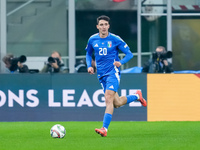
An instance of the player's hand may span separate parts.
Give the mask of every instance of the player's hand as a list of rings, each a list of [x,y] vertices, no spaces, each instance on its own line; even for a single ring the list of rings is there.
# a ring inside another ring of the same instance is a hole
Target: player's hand
[[[122,66],[120,65],[122,64],[118,61],[116,61],[112,64],[118,67]]]
[[[93,74],[94,74],[94,70],[93,67],[89,67],[88,69],[88,73]]]

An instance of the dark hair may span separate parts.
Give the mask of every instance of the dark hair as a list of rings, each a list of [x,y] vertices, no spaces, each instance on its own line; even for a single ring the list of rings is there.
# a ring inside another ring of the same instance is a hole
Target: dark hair
[[[110,18],[108,16],[102,15],[98,17],[97,20],[97,25],[101,19],[102,20],[108,21],[109,24],[110,22]]]

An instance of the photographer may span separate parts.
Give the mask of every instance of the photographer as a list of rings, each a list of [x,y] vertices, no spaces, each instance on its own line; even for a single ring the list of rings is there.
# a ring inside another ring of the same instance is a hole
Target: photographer
[[[82,60],[77,61],[75,65],[75,72],[78,73],[82,73],[87,72],[87,67],[86,60],[84,59],[80,59]],[[95,58],[93,55],[91,64],[94,70],[94,74],[96,71],[96,65]]]
[[[69,68],[68,70],[64,65],[63,61],[62,61],[60,53],[56,51],[54,51],[48,59],[44,66],[40,72],[43,73],[48,73],[46,72],[53,73],[67,73],[69,72]]]
[[[27,65],[23,64],[26,60],[26,56],[22,55],[19,57],[14,57],[14,55],[10,54],[7,55],[2,58],[4,59],[2,59],[5,64],[5,66],[8,70],[8,72],[12,73],[16,72],[23,73],[28,73],[29,71],[29,69]]]
[[[172,64],[171,63],[167,61],[167,59],[172,57],[172,52],[170,51],[166,52],[165,48],[162,46],[158,46],[156,49],[156,51],[152,53],[152,59],[151,59],[146,63],[145,63],[143,67],[142,72],[151,73],[169,73],[173,72]]]

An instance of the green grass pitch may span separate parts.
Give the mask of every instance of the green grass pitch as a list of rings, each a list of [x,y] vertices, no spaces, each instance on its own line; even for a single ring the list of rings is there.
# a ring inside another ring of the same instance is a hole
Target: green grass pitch
[[[107,137],[102,137],[94,132],[95,127],[99,128],[102,126],[102,122],[0,122],[0,150],[56,150],[54,149],[63,150],[200,150],[200,122],[122,122],[112,121],[110,125]],[[62,139],[55,139],[50,136],[50,128],[54,125],[58,123],[62,125],[66,128],[66,136]]]

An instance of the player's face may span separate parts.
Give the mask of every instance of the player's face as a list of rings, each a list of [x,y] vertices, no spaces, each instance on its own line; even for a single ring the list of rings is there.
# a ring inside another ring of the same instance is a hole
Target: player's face
[[[108,22],[109,21],[101,20],[100,20],[97,26],[97,28],[99,31],[100,38],[101,36],[103,38],[108,36],[108,30],[110,26]]]

